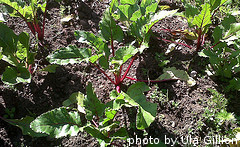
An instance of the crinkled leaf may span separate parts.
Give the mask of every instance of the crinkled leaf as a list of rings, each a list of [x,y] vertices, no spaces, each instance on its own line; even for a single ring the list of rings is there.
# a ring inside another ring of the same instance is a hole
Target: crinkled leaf
[[[2,119],[5,121],[11,124],[12,125],[19,127],[22,131],[22,134],[25,135],[29,135],[33,137],[40,137],[47,136],[47,134],[34,132],[30,127],[30,124],[34,119],[35,118],[28,116],[25,117],[20,119]]]
[[[17,67],[19,68],[11,67],[7,67],[4,72],[2,76],[2,80],[4,84],[10,85],[14,85],[20,83],[30,83],[31,81],[31,75],[29,71],[24,67]]]
[[[84,100],[83,102],[86,113],[86,117],[88,120],[92,120],[93,118],[93,116],[96,116],[101,117],[102,116],[105,108],[105,105],[102,103],[100,101],[97,97],[93,90],[92,85],[93,84],[89,83],[86,88],[87,92],[87,96]]]
[[[101,34],[105,40],[109,41],[112,40],[118,40],[116,41],[121,42],[123,40],[124,36],[123,32],[120,26],[118,26],[111,15],[109,11],[109,9],[107,9],[104,14],[102,21],[101,21],[99,26],[101,31]]]
[[[186,71],[182,70],[178,70],[174,67],[170,67],[168,68],[164,68],[163,70],[163,74],[158,77],[157,80],[172,79],[179,79],[187,82],[189,86],[193,86],[197,83],[196,82],[193,78],[189,77],[189,76]]]
[[[163,71],[164,75],[163,73],[159,78],[156,79],[160,80],[169,79],[175,78],[176,79],[180,79],[185,81],[189,80],[189,77],[186,71],[181,70],[177,70],[176,67],[170,67],[168,68],[164,68]]]
[[[211,20],[210,5],[208,3],[204,3],[206,4],[201,5],[202,9],[200,14],[194,17],[192,24],[198,26],[198,28],[202,29],[206,26],[210,24],[211,24]]]
[[[97,51],[102,51],[100,52],[104,51],[106,57],[108,57],[110,55],[110,51],[107,45],[103,40],[103,39],[98,36],[97,36],[94,34],[89,32],[81,31],[75,31],[74,36],[75,34],[75,36],[78,41],[78,42],[85,43],[86,43],[92,47]]]
[[[58,138],[69,135],[73,136],[77,135],[77,133],[83,129],[81,125],[81,121],[80,116],[77,111],[73,112],[68,112],[68,110],[66,108],[62,107],[61,108],[57,108],[42,114],[33,121],[30,123],[31,127],[35,132],[44,133],[45,133],[51,136],[52,137]]]
[[[231,36],[236,34],[236,33],[240,31],[240,23],[234,23],[230,25],[230,29],[229,30],[224,37],[224,39],[226,39]]]
[[[48,59],[50,63],[55,64],[65,65],[70,63],[71,64],[75,63],[79,63],[83,61],[88,61],[88,58],[92,55],[91,50],[92,49],[84,48],[78,48],[75,46],[71,46],[71,45],[65,48],[62,48],[58,50],[57,50],[48,56],[47,59]]]

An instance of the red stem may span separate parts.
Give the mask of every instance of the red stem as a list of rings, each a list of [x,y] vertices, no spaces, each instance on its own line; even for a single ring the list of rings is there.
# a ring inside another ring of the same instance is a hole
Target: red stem
[[[157,80],[143,80],[137,79],[130,77],[127,76],[125,77],[131,80],[143,82],[151,82],[155,83],[160,82],[173,81],[180,80],[178,79],[171,79]]]
[[[121,82],[125,79],[131,67],[131,66],[136,58],[137,57],[137,53],[132,59],[128,67],[120,81]]]
[[[209,48],[213,48],[218,45],[221,41],[219,41],[214,45]]]
[[[186,44],[182,43],[169,40],[165,39],[161,39],[158,37],[156,38],[164,41],[173,43],[185,46],[189,48],[190,49],[192,49],[192,47]]]
[[[116,84],[104,71],[99,67],[95,64],[92,63],[96,68],[108,78],[112,83],[112,84],[116,85]],[[90,61],[90,63],[91,63],[91,62]]]
[[[202,34],[201,36],[202,32],[202,29],[200,29],[198,33],[197,47],[196,49],[197,53],[200,49],[201,45]]]

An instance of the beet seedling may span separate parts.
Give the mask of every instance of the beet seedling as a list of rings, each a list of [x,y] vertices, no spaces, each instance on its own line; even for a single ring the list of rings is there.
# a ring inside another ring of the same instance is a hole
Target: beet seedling
[[[19,17],[23,19],[26,23],[28,27],[31,31],[34,36],[36,37],[36,34],[39,40],[41,41],[45,38],[44,37],[45,21],[48,2],[48,0],[30,0],[26,2],[22,1],[21,0],[21,4],[19,1],[15,2],[13,2],[9,0],[0,0],[0,4],[2,4],[6,6],[10,15],[11,16],[15,17]],[[41,12],[44,12],[44,15],[42,21],[42,27],[40,24],[40,20],[38,20],[37,10],[39,9],[43,11]]]
[[[186,0],[182,0],[183,3],[185,8],[185,11],[179,15],[187,19],[187,20],[189,27],[194,29],[194,33],[188,30],[181,30],[161,29],[161,30],[170,32],[176,34],[174,33],[179,33],[184,35],[187,39],[196,40],[197,40],[196,49],[197,52],[201,51],[201,47],[205,44],[205,39],[207,35],[206,35],[212,23],[212,20],[216,14],[220,7],[222,7],[227,0],[218,0],[200,1],[196,1],[195,5]],[[186,44],[172,41],[171,40],[161,39],[164,41],[179,44],[187,47],[191,49],[192,49],[192,47]]]
[[[31,67],[34,61],[35,56],[36,54],[32,52],[29,51],[30,44],[29,43],[29,34],[23,32],[18,35],[17,35],[9,28],[4,24],[0,22],[0,31],[1,29],[0,36],[0,59],[1,59],[7,62],[11,65],[6,68],[2,76],[2,80],[4,84],[10,85],[14,85],[19,83],[24,82],[30,83],[31,79],[32,68]]]
[[[141,1],[140,6],[138,1],[123,1],[119,2],[115,0],[111,2],[110,7],[106,10],[102,19],[99,25],[100,30],[98,35],[89,32],[81,31],[75,31],[75,35],[79,43],[85,43],[92,47],[91,49],[87,48],[80,48],[80,49],[75,46],[70,46],[57,50],[52,54],[48,56],[49,62],[62,65],[70,63],[79,63],[83,61],[89,62],[102,72],[111,83],[115,85],[116,90],[119,92],[121,91],[121,85],[124,79],[127,78],[133,80],[142,81],[127,76],[134,61],[137,57],[139,53],[140,55],[148,46],[149,38],[151,34],[151,28],[155,23],[164,18],[172,15],[177,12],[177,10],[167,11],[163,10],[156,13],[159,0]],[[118,43],[123,42],[124,38],[124,33],[127,33],[132,36],[136,39],[132,42],[127,43],[123,46],[118,47],[114,46],[114,42]],[[122,22],[126,26],[127,30],[124,32],[121,26],[119,26],[114,18]],[[125,72],[123,74],[123,64],[127,62],[130,58],[131,60]],[[105,70],[112,71],[114,79],[106,74]],[[152,81],[155,82],[162,82],[160,81]],[[112,47],[109,49],[108,45]]]

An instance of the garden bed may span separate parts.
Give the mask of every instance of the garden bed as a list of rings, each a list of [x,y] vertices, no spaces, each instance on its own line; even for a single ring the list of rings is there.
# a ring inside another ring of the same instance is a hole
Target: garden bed
[[[65,47],[71,44],[83,47],[88,47],[84,44],[78,43],[74,35],[74,30],[84,30],[97,34],[99,30],[98,25],[105,10],[109,5],[109,1],[105,0],[100,1],[96,0],[83,2],[71,0],[72,1],[64,1],[60,4],[56,2],[49,4],[46,20],[44,47],[40,47],[35,60],[36,70],[33,74],[31,83],[28,84],[24,83],[17,84],[14,89],[6,86],[0,81],[0,116],[8,115],[10,118],[19,119],[28,115],[36,117],[52,109],[57,108],[62,106],[62,102],[69,98],[72,93],[80,91],[86,95],[86,87],[89,82],[93,83],[96,94],[102,103],[106,103],[110,100],[109,95],[111,91],[115,89],[114,85],[96,68],[93,65],[85,63],[77,64],[70,64],[57,67],[56,72],[52,73],[40,70],[49,64],[45,58],[52,52],[62,47]],[[207,108],[212,111],[215,107],[210,102],[213,96],[218,97],[208,90],[213,88],[227,98],[228,103],[226,109],[229,113],[233,113],[235,117],[240,116],[240,94],[238,91],[224,93],[224,88],[226,83],[219,81],[215,76],[210,76],[205,72],[207,63],[209,63],[208,58],[201,57],[196,54],[195,46],[196,42],[187,40],[182,40],[194,48],[190,49],[181,45],[176,45],[173,50],[166,56],[169,61],[166,67],[176,67],[177,69],[186,71],[197,83],[193,86],[189,86],[186,82],[181,80],[156,83],[145,82],[150,87],[150,91],[144,93],[148,101],[157,104],[157,114],[154,122],[145,131],[137,130],[135,126],[135,118],[137,112],[129,108],[125,108],[118,114],[117,119],[127,126],[128,136],[134,138],[137,136],[142,138],[147,137],[157,138],[166,143],[166,137],[174,139],[178,138],[179,143],[175,146],[184,146],[180,138],[190,136],[193,138],[200,138],[217,133],[227,134],[227,132],[238,126],[237,122],[226,121],[217,131],[216,124],[207,121],[209,116],[205,113]],[[150,38],[149,48],[139,55],[133,64],[128,76],[138,79],[146,80],[150,79],[155,81],[163,72],[163,67],[159,66],[163,59],[158,54],[164,53],[169,47],[170,43],[157,39],[157,37],[168,39],[182,37],[162,30],[161,29],[183,30],[188,28],[187,22],[179,16],[173,16],[162,19],[151,28],[155,35]],[[85,132],[79,132],[77,136],[65,137],[59,139],[55,139],[48,137],[33,138],[26,135],[22,135],[22,130],[0,119],[0,146],[98,146],[98,141]],[[21,19],[8,16],[6,23],[17,34],[23,31],[30,32],[25,23]],[[159,4],[169,5],[171,9],[184,9],[180,3],[164,1]],[[128,79],[123,82],[122,89],[126,91],[128,87],[137,82]],[[0,59],[0,74],[1,76],[8,64]],[[71,20],[65,23],[60,22],[64,15],[71,15],[75,15]],[[120,146],[126,145],[128,141],[118,141],[114,142]],[[6,113],[6,109],[10,109],[15,108],[14,112]],[[198,146],[205,146],[203,141],[199,140]],[[205,40],[212,42],[210,37]],[[125,64],[123,71],[128,68]]]

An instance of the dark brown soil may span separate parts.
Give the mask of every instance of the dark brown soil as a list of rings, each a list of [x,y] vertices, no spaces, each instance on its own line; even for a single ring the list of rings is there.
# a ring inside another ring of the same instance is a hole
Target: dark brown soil
[[[97,69],[84,63],[71,65],[61,66],[57,68],[56,73],[49,73],[39,70],[49,64],[44,58],[51,52],[59,48],[67,46],[71,44],[76,44],[79,46],[84,46],[76,41],[74,34],[74,30],[83,30],[90,31],[96,34],[98,31],[98,25],[101,18],[102,14],[109,4],[109,0],[91,0],[84,2],[76,0],[64,0],[62,3],[66,9],[61,13],[62,7],[58,4],[53,2],[49,5],[45,33],[45,43],[48,48],[39,48],[36,62],[37,70],[33,75],[31,84],[18,84],[14,90],[5,86],[0,81],[0,115],[3,116],[6,108],[10,109],[15,108],[14,118],[18,119],[28,115],[37,116],[47,111],[61,106],[62,102],[65,100],[74,92],[80,91],[84,93],[87,82],[92,82],[96,93],[102,102],[106,102],[111,91],[115,87]],[[146,130],[149,136],[156,137],[164,141],[165,136],[178,138],[182,136],[190,135],[188,130],[195,130],[191,132],[192,137],[207,135],[207,130],[200,131],[196,129],[199,120],[207,105],[201,101],[207,101],[211,95],[207,88],[217,89],[220,93],[223,88],[215,78],[210,77],[204,72],[207,59],[197,56],[194,49],[194,42],[188,42],[193,48],[192,50],[183,46],[178,45],[167,57],[170,61],[167,66],[187,71],[190,76],[192,71],[198,72],[193,78],[197,81],[196,86],[190,87],[182,81],[159,83],[157,91],[163,89],[168,90],[168,101],[163,104],[160,100],[150,98],[156,87],[154,83],[147,83],[152,90],[145,94],[148,100],[158,104],[158,112],[155,122]],[[96,140],[86,133],[80,133],[74,137],[65,137],[61,139],[54,139],[47,137],[37,138],[33,138],[23,135],[20,129],[7,123],[0,119],[0,146],[96,146],[99,144]],[[128,76],[140,79],[157,79],[162,73],[162,68],[158,66],[159,62],[155,59],[156,53],[163,53],[168,47],[169,43],[159,40],[153,36],[150,42],[150,48],[136,59]],[[186,29],[188,25],[175,16],[170,18],[163,19],[157,24],[153,28],[154,35],[163,38],[175,37],[159,29]],[[9,17],[6,24],[17,33],[24,31],[29,32],[25,24],[21,19]],[[229,101],[229,112],[234,112],[238,117],[240,114],[239,105],[240,107],[239,93],[234,93]],[[123,121],[127,121],[129,127],[133,121],[134,115],[128,115],[123,111],[118,119]],[[67,15],[71,14],[76,16],[70,22],[63,24],[60,21],[63,14]],[[0,60],[0,76],[8,64]],[[129,87],[135,81],[125,80],[123,87]],[[179,7],[176,4],[165,0],[162,4],[169,4],[173,8]],[[129,129],[129,136],[134,137],[134,128]],[[143,136],[143,131],[135,131],[139,136]],[[173,106],[172,102],[177,103],[177,106]],[[124,111],[133,111],[127,109]],[[232,127],[230,125],[226,130]],[[123,70],[126,70],[125,65]]]

